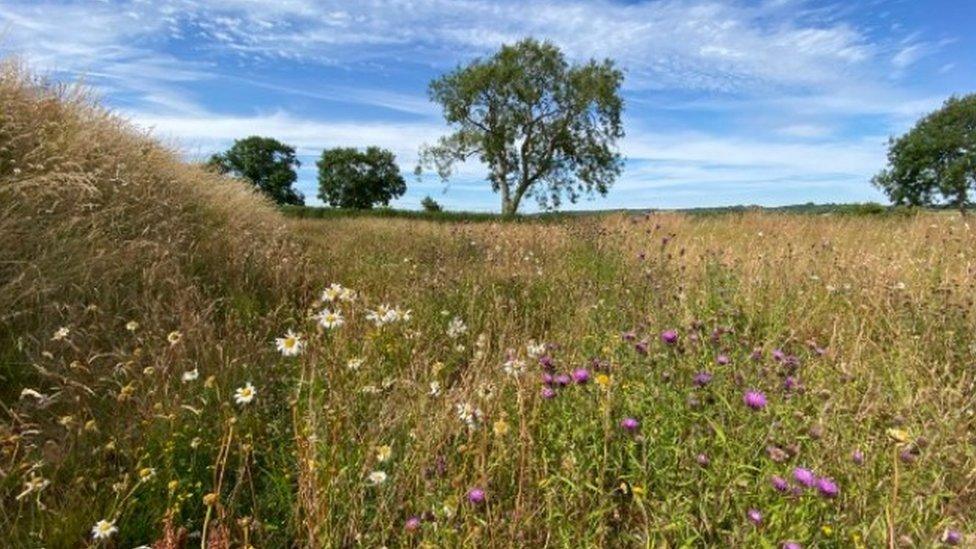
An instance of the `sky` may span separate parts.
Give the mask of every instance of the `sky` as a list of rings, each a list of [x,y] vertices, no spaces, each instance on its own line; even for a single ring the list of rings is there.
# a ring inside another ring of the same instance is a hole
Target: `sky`
[[[180,151],[189,160],[201,160],[248,135],[268,135],[296,147],[302,164],[297,185],[309,204],[318,204],[315,161],[326,147],[379,145],[395,152],[409,189],[393,206],[416,209],[427,194],[451,210],[498,211],[500,201],[485,181],[486,168],[476,162],[465,165],[446,185],[435,175],[414,176],[418,148],[449,132],[438,107],[427,99],[427,83],[443,73],[527,36],[553,41],[573,62],[612,57],[624,71],[625,136],[618,144],[626,166],[607,196],[565,205],[563,209],[678,208],[743,204],[778,205],[811,202],[885,201],[869,180],[884,166],[887,137],[905,132],[919,116],[938,107],[951,94],[976,93],[976,0],[850,0],[839,2],[804,0],[346,0],[62,0],[0,0],[0,53],[16,55],[34,70],[55,80],[85,83],[112,109]]]

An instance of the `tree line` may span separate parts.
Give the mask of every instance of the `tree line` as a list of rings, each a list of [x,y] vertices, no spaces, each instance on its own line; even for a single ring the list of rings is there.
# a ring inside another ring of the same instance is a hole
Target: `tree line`
[[[576,202],[581,196],[605,195],[622,172],[623,161],[616,144],[625,135],[621,119],[624,103],[620,93],[624,76],[611,59],[571,64],[554,44],[529,38],[500,48],[492,57],[475,60],[432,81],[427,89],[430,99],[440,105],[451,132],[420,151],[416,174],[431,169],[447,182],[458,164],[475,158],[488,168],[487,183],[500,196],[502,215],[515,215],[525,198],[534,198],[542,209],[557,209],[563,201]],[[921,119],[908,133],[888,143],[888,166],[871,181],[897,205],[953,204],[965,213],[976,190],[976,94],[948,99],[941,109]],[[376,147],[361,149],[341,147],[324,150],[318,162],[318,197],[330,206],[359,209],[387,204],[407,191],[393,152]],[[279,204],[304,204],[304,197],[294,188],[299,162],[292,147],[269,137],[254,136],[236,141],[228,151],[213,155],[208,163],[218,171],[248,180]],[[429,195],[421,204],[428,210],[442,209]]]

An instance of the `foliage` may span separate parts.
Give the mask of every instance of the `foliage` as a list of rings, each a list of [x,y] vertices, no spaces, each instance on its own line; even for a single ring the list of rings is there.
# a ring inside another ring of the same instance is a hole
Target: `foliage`
[[[569,65],[561,51],[551,43],[525,39],[513,45],[506,45],[490,59],[477,60],[433,81],[429,89],[431,99],[442,106],[446,121],[455,128],[454,132],[422,151],[421,166],[433,167],[445,179],[450,176],[455,164],[476,157],[489,167],[488,179],[494,192],[501,193],[502,213],[507,216],[516,213],[523,197],[534,196],[542,207],[558,207],[564,196],[574,203],[581,194],[605,194],[621,171],[623,161],[615,149],[616,141],[624,135],[621,119],[623,103],[619,93],[624,74],[609,59],[599,62],[593,60],[581,65]]]
[[[294,148],[269,137],[250,136],[244,139],[236,140],[233,146],[223,153],[214,154],[207,163],[222,174],[229,174],[249,181],[278,204],[302,205],[305,199],[293,186],[297,179],[296,169],[301,165],[296,157]]]
[[[319,198],[334,207],[368,209],[378,204],[385,206],[393,199],[403,195],[406,190],[406,184],[396,164],[394,154],[390,151],[375,147],[368,147],[364,152],[354,148],[336,148],[324,150],[318,163]]]
[[[899,138],[890,140],[888,156],[889,167],[876,176],[872,182],[881,189],[897,204],[922,205],[931,204],[939,197],[964,212],[972,202],[970,194],[976,190],[976,93],[962,97],[953,97],[947,100],[940,109],[924,117],[908,132]]]
[[[425,196],[425,198],[421,202],[422,209],[426,212],[439,212],[443,211],[442,206],[435,200],[429,196]]]

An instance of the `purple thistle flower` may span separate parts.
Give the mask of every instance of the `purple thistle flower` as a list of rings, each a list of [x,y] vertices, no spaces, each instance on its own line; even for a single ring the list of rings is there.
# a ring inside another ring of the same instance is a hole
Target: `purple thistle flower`
[[[648,343],[645,339],[634,344],[635,351],[642,355],[646,355],[648,351]]]
[[[754,410],[759,410],[764,409],[767,403],[766,396],[761,392],[753,390],[749,390],[744,394],[743,401],[748,407]]]
[[[852,461],[857,465],[862,465],[864,461],[864,455],[862,451],[857,449],[852,452]]]
[[[563,374],[559,374],[554,377],[555,384],[562,387],[566,386],[570,384],[571,380],[570,376]]]
[[[633,331],[627,331],[629,332],[624,332],[621,336],[622,340],[630,342],[631,341],[635,341],[637,336],[635,332]]]
[[[782,549],[803,549],[802,545],[794,541],[787,541],[782,544]]]
[[[546,354],[539,358],[539,362],[543,369],[549,371],[553,370],[554,364],[553,360],[550,355]]]
[[[408,531],[415,531],[421,527],[421,521],[420,517],[414,516],[408,519],[405,523],[405,529]]]
[[[660,335],[660,338],[663,343],[670,345],[672,345],[676,343],[678,339],[678,335],[676,331],[672,329],[663,331]]]
[[[793,472],[793,478],[801,485],[808,488],[814,486],[816,483],[816,478],[813,472],[806,468],[796,467]]]
[[[730,359],[727,355],[723,354],[721,354],[717,356],[716,360],[717,364],[722,365],[727,365],[730,363]]]
[[[639,426],[639,422],[634,418],[628,417],[623,419],[620,423],[620,427],[630,432],[633,432],[637,430]]]
[[[762,515],[760,511],[756,509],[749,509],[747,512],[747,516],[750,522],[757,526],[761,525],[762,521]]]
[[[780,349],[775,349],[772,351],[772,355],[775,361],[782,362],[785,358],[785,353]]]
[[[906,448],[899,453],[899,457],[903,462],[908,464],[912,463],[916,460],[917,456],[911,450]]]
[[[696,457],[697,463],[702,467],[707,467],[710,463],[710,459],[708,455],[704,453],[699,453]]]
[[[589,371],[584,368],[580,368],[572,371],[572,377],[576,384],[585,384],[589,381],[590,377]]]
[[[697,387],[704,387],[710,382],[713,376],[710,372],[703,371],[696,374],[693,379],[694,383]]]
[[[782,477],[778,476],[772,476],[771,479],[771,483],[774,489],[780,492],[785,492],[789,489],[789,485],[786,479]]]
[[[788,392],[791,391],[797,387],[799,383],[795,377],[791,376],[787,376],[784,380],[783,384],[784,390]]]
[[[751,360],[756,361],[758,361],[757,362],[761,360],[763,355],[763,352],[761,347],[757,347],[755,348],[754,348],[750,356]]]
[[[950,529],[944,533],[943,537],[943,541],[946,545],[955,546],[959,545],[962,541],[962,534],[958,531]]]
[[[553,377],[551,374],[547,373],[543,373],[542,376],[542,383],[546,385],[552,385],[554,381]]]
[[[557,393],[550,387],[546,386],[541,389],[541,395],[543,399],[551,399],[555,397]]]
[[[828,477],[820,477],[817,481],[817,487],[821,495],[826,498],[835,498],[839,493],[839,488],[835,482]]]
[[[473,488],[468,491],[467,496],[468,501],[474,505],[478,505],[484,503],[486,499],[486,495],[483,489],[477,488]]]

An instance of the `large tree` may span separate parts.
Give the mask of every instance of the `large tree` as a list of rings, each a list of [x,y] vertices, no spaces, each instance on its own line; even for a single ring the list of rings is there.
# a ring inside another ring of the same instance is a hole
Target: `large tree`
[[[376,147],[369,147],[364,151],[354,148],[336,148],[324,150],[318,163],[319,198],[335,207],[368,209],[377,204],[388,205],[391,200],[403,195],[406,190],[406,184],[395,161],[395,155],[390,151]]]
[[[293,187],[297,179],[296,169],[300,166],[294,148],[269,137],[251,136],[244,139],[236,140],[232,147],[224,153],[214,154],[207,163],[223,174],[229,174],[249,181],[279,204],[304,205],[304,196]]]
[[[543,208],[557,208],[564,197],[574,202],[583,194],[605,194],[621,171],[622,160],[614,145],[624,134],[621,121],[623,102],[619,94],[624,75],[610,59],[570,65],[557,47],[551,43],[525,39],[513,45],[506,45],[490,58],[476,60],[433,81],[428,89],[431,99],[442,106],[445,118],[455,131],[421,150],[421,166],[433,167],[446,181],[458,162],[478,157],[490,170],[488,178],[493,190],[500,193],[502,214],[515,214],[523,197],[533,196]]]
[[[907,133],[896,139],[892,138],[889,142],[888,158],[889,166],[874,178],[873,183],[884,191],[895,204],[928,205],[939,201],[954,205],[964,214],[972,203],[971,195],[976,189],[976,93],[963,97],[953,97],[947,100],[940,109],[924,117]]]

